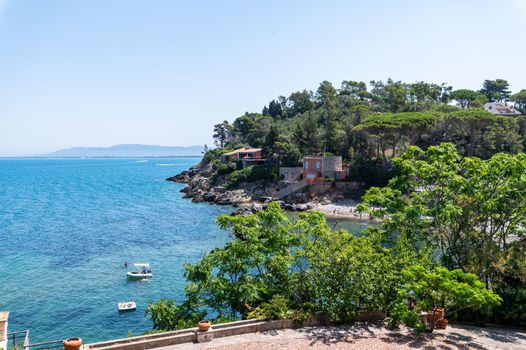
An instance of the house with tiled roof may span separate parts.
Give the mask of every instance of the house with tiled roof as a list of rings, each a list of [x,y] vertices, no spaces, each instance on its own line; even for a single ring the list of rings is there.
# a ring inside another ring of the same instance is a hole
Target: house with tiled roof
[[[489,102],[484,105],[484,109],[489,112],[495,115],[504,116],[517,116],[521,114],[521,113],[516,110],[512,107],[500,102]]]

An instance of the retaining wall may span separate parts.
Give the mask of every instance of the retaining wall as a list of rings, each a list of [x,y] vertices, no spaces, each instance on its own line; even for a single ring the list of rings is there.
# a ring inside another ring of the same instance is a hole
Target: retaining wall
[[[258,319],[252,319],[213,325],[211,329],[207,332],[199,332],[198,328],[194,328],[127,338],[89,344],[84,347],[85,350],[140,350],[151,349],[173,345],[213,340],[214,338],[218,338],[250,333],[262,332],[276,330],[307,327],[320,326],[326,324],[315,319],[311,319],[303,321],[281,320],[266,321]],[[385,318],[385,314],[381,312],[375,312],[371,313],[358,314],[357,321],[371,321]]]

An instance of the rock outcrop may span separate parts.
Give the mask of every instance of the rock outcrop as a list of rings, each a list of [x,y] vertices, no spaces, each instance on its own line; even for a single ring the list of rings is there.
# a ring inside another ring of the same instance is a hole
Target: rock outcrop
[[[256,212],[266,207],[265,203],[278,197],[275,195],[291,184],[260,180],[252,182],[242,182],[234,188],[227,188],[227,175],[221,175],[212,163],[202,162],[166,180],[188,185],[180,191],[184,193],[184,198],[190,199],[194,202],[206,202],[223,205],[232,205],[242,207],[234,213],[239,216],[249,212]],[[283,209],[290,211],[304,211],[313,208],[312,202],[321,202],[326,204],[344,198],[342,191],[335,186],[330,185],[323,188],[311,188],[307,186],[296,192],[292,193],[282,200],[278,201]],[[252,204],[247,210],[247,204]]]

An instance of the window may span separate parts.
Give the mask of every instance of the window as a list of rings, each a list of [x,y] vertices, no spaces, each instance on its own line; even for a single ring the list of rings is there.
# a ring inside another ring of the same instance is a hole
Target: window
[[[320,169],[321,163],[320,165],[320,161],[316,161],[316,169]]]
[[[304,164],[305,169],[308,169],[308,161],[305,161]]]
[[[308,175],[307,173],[307,177],[308,179],[312,179],[316,178],[316,174],[310,173]]]

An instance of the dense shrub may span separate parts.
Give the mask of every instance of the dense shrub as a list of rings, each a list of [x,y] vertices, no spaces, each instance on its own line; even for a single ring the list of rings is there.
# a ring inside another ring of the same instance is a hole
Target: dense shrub
[[[227,153],[231,151],[230,149],[222,148],[218,148],[216,149],[210,150],[205,153],[202,161],[205,163],[209,163],[215,161],[219,161],[221,157],[222,154]]]
[[[241,183],[242,182],[251,182],[259,180],[277,181],[279,177],[279,168],[274,166],[258,165],[252,165],[240,170],[236,170],[231,173],[227,181],[226,186],[228,188],[232,188]]]
[[[383,247],[375,229],[371,229],[366,233],[356,236],[344,230],[332,231],[322,214],[317,212],[302,213],[297,220],[291,220],[277,203],[271,203],[266,210],[246,216],[222,216],[217,220],[221,228],[233,230],[237,238],[222,247],[212,250],[196,263],[185,265],[186,295],[185,301],[180,304],[161,302],[152,305],[149,309],[155,327],[168,327],[174,329],[190,324],[201,317],[213,318],[215,322],[226,319],[261,317],[271,319],[304,319],[310,316],[330,322],[353,322],[360,313],[397,310],[395,304],[399,302],[400,289],[407,292],[409,288],[424,288],[416,290],[420,298],[426,297],[428,289],[421,287],[420,281],[433,280],[435,275],[445,276],[451,284],[441,285],[439,289],[447,294],[448,302],[464,305],[466,300],[470,303],[481,295],[485,297],[493,294],[480,289],[484,286],[473,276],[445,269],[429,270],[420,266],[416,269],[410,269],[415,264],[422,265],[427,260],[401,246],[390,249]],[[415,313],[407,312],[400,316],[400,320],[416,327]],[[477,290],[463,286],[457,279],[463,279]],[[478,305],[486,301],[476,299]]]
[[[513,285],[504,283],[498,287],[497,291],[504,301],[500,307],[493,310],[492,322],[502,324],[526,327],[526,284],[524,283]]]

